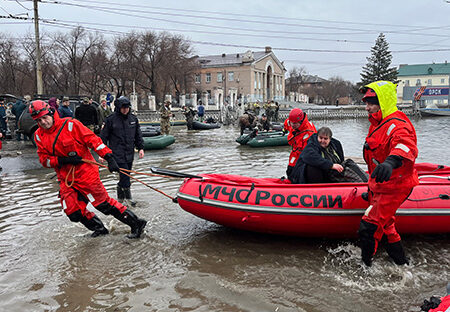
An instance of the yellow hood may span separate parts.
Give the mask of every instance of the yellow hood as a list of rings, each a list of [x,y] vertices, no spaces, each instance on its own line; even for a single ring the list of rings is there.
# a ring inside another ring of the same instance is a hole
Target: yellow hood
[[[398,110],[396,104],[397,106],[397,96],[396,89],[397,85],[391,82],[387,81],[376,81],[364,86],[374,90],[377,95],[379,101],[383,119]]]

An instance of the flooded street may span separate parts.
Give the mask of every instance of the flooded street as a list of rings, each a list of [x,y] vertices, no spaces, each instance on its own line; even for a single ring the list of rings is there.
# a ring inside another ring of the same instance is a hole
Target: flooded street
[[[111,235],[92,238],[84,227],[72,224],[62,211],[58,198],[58,186],[52,170],[42,168],[31,144],[5,141],[0,164],[4,169],[0,174],[0,311],[259,311],[420,311],[420,305],[432,295],[444,295],[450,269],[450,236],[403,236],[405,248],[411,259],[411,266],[399,267],[391,263],[383,249],[378,252],[372,268],[366,269],[360,261],[360,252],[352,240],[330,240],[274,236],[240,231],[223,227],[191,215],[162,195],[134,182],[131,190],[138,203],[134,211],[149,221],[142,239],[130,240],[125,237],[130,228],[93,209],[111,230]],[[238,128],[229,126],[207,131],[187,131],[185,127],[171,128],[177,142],[163,150],[147,151],[143,160],[135,160],[134,170],[149,172],[152,166],[190,173],[223,173],[262,177],[279,177],[284,176],[290,150],[289,146],[257,149],[235,143],[239,134]],[[418,135],[419,155],[418,162],[429,162],[450,165],[449,149],[450,131],[448,118],[425,119],[413,120]],[[368,120],[362,119],[338,121],[312,120],[317,127],[328,126],[342,143],[346,157],[361,158],[363,142],[368,130]],[[141,177],[143,181],[174,197],[183,180],[154,177]],[[101,169],[101,176],[107,190],[114,198],[118,176]],[[7,147],[8,143],[20,147],[21,156]]]

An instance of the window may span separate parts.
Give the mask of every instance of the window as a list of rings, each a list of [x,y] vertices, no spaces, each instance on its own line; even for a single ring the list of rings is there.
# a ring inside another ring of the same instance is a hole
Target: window
[[[217,75],[217,82],[222,82],[223,80],[223,73],[222,72],[218,72]]]
[[[409,86],[410,82],[409,80],[405,80],[405,86]]]
[[[210,83],[211,81],[211,73],[206,73],[206,83]]]
[[[416,86],[420,86],[421,85],[421,81],[422,80],[418,79],[416,81]]]
[[[441,78],[441,84],[445,84],[445,78]]]
[[[228,72],[228,81],[234,81],[234,72]]]
[[[428,79],[427,81],[427,85],[430,85],[431,87],[432,83],[432,79]]]
[[[201,75],[199,74],[195,74],[195,83],[197,84],[201,83]]]
[[[256,94],[257,82],[258,78],[258,74],[259,73],[255,72],[254,83],[255,92]]]

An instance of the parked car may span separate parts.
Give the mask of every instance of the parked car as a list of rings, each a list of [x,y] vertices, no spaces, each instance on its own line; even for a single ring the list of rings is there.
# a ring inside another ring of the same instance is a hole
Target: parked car
[[[23,133],[31,138],[31,142],[36,146],[34,139],[34,132],[37,130],[38,126],[36,121],[32,119],[27,106],[27,108],[23,112],[20,117],[18,123],[18,128],[21,133]],[[86,96],[69,96],[70,107],[74,113],[76,109],[82,103],[82,99]],[[62,99],[63,96],[53,95],[48,95],[44,96],[35,97],[32,101],[38,99],[46,101],[52,97],[56,97]],[[97,107],[100,105],[94,100],[92,104]]]

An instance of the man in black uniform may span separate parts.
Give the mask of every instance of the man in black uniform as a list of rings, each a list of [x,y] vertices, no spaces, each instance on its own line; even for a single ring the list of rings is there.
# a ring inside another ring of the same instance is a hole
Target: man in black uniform
[[[98,120],[98,116],[96,108],[92,105],[91,105],[89,100],[86,96],[83,100],[83,104],[76,108],[75,113],[75,118],[82,122],[82,124],[88,128],[92,131],[98,133],[98,127],[99,123]]]
[[[140,159],[144,157],[144,146],[140,126],[137,118],[134,114],[130,113],[130,109],[131,103],[127,97],[121,95],[115,102],[115,109],[114,113],[106,118],[105,125],[102,130],[100,136],[105,144],[111,148],[114,157],[120,168],[131,170],[134,157],[134,147],[138,149]],[[130,187],[131,185],[129,177],[121,173],[117,188],[117,196],[120,203],[125,199],[129,200],[133,207],[136,203],[132,200]]]

